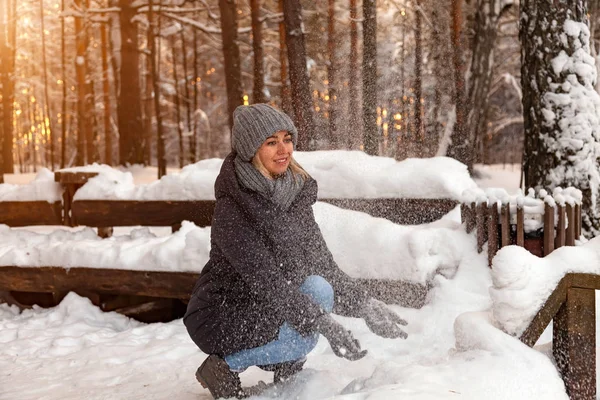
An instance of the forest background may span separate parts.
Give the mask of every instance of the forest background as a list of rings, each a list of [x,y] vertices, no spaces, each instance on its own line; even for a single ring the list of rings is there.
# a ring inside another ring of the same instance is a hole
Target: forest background
[[[163,174],[166,165],[180,166],[210,157],[223,157],[229,150],[230,111],[240,104],[270,102],[293,116],[301,132],[300,149],[358,149],[399,159],[449,154],[466,163],[520,163],[523,151],[523,124],[520,82],[519,5],[512,1],[490,0],[379,0],[293,1],[287,0],[0,0],[0,55],[2,169],[4,173],[33,171],[40,165],[53,169],[90,163],[158,165]],[[597,20],[597,7],[589,6],[591,25]],[[598,48],[597,35],[592,36],[592,49]]]

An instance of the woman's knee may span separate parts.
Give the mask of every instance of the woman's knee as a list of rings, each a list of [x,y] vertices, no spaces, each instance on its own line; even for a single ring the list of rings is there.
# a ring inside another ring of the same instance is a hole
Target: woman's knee
[[[330,312],[332,311],[334,302],[334,290],[330,283],[322,277],[317,275],[308,276],[300,287],[300,291],[310,296],[314,302],[320,305],[325,311]]]

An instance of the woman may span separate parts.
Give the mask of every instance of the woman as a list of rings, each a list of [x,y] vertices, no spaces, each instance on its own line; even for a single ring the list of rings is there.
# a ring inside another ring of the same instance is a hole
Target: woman
[[[362,317],[373,332],[384,337],[407,337],[397,324],[407,324],[382,303],[366,297],[364,291],[335,264],[315,220],[312,208],[317,196],[317,184],[292,157],[298,131],[287,115],[266,104],[249,105],[235,109],[232,134],[233,152],[225,159],[215,184],[216,205],[211,231],[211,255],[195,286],[184,319],[189,334],[201,350],[210,355],[196,371],[197,380],[216,397],[246,397],[237,374],[252,365],[275,372],[274,381],[283,381],[300,370],[307,355],[316,345],[319,333],[325,336],[336,355],[352,360],[362,358],[366,353],[352,334],[330,316],[331,311],[347,316]]]

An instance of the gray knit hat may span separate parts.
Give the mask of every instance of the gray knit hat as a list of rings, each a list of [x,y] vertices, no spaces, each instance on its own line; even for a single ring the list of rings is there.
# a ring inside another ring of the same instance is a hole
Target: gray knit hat
[[[297,140],[297,130],[289,116],[282,112],[267,104],[256,104],[248,106],[238,106],[233,112],[232,146],[240,158],[245,161],[250,161],[253,157],[258,149],[268,137],[279,131],[288,131],[292,136],[292,140],[295,148]]]

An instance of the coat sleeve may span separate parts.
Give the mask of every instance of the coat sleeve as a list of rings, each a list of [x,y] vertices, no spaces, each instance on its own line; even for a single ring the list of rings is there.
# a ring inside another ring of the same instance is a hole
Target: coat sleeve
[[[284,278],[273,252],[266,244],[262,235],[249,223],[239,206],[229,197],[224,197],[217,200],[211,231],[212,241],[218,246],[229,263],[241,277],[253,295],[266,301],[268,305],[264,313],[272,311],[280,313],[284,319],[303,335],[314,332],[314,320],[325,312],[321,308]]]

